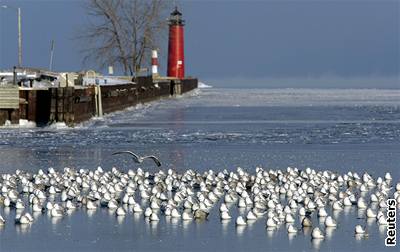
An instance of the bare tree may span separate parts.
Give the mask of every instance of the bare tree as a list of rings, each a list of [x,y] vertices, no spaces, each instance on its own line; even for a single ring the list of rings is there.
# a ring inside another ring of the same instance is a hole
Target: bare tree
[[[139,70],[142,66],[150,57],[150,49],[158,48],[161,41],[166,38],[165,33],[167,26],[166,14],[170,6],[170,1],[162,0],[88,0],[86,6],[90,21],[88,26],[81,32],[78,38],[83,40],[85,44],[84,55],[84,63],[93,60],[102,68],[110,65],[121,66],[125,75],[132,75]]]

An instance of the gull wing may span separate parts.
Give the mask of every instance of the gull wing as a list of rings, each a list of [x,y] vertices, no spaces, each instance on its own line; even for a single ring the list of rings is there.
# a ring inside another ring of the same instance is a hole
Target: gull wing
[[[143,161],[145,159],[151,159],[155,162],[158,167],[162,166],[161,165],[161,163],[157,157],[153,156],[146,156],[142,157]]]
[[[136,161],[134,162],[139,162],[140,157],[136,154],[130,151],[118,151],[120,152],[116,152],[111,155],[126,154],[128,154],[132,155],[134,160]]]

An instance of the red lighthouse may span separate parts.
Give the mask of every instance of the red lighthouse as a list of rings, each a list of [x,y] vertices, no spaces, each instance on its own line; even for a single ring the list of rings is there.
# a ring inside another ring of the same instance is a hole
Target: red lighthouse
[[[174,77],[182,79],[185,75],[184,68],[184,31],[183,27],[184,25],[184,21],[182,18],[182,13],[180,13],[176,7],[174,11],[171,14],[169,21],[169,37],[168,60],[168,66],[167,77]]]

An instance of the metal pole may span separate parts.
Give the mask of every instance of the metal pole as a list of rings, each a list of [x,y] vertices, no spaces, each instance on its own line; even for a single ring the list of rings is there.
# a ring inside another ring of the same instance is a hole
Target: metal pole
[[[51,41],[51,46],[50,59],[49,70],[52,71],[53,60],[54,48],[54,40]]]
[[[22,39],[21,22],[21,10],[18,6],[18,66],[21,67],[22,65]]]

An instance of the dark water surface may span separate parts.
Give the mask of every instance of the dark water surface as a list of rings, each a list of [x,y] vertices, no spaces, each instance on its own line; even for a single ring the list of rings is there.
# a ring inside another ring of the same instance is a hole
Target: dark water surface
[[[342,174],[350,170],[360,173],[367,172],[376,177],[390,171],[396,183],[400,178],[400,90],[362,90],[260,89],[209,89],[199,90],[180,98],[164,100],[133,108],[84,123],[72,129],[57,125],[44,128],[0,128],[0,173],[14,172],[17,168],[34,172],[39,169],[71,167],[95,169],[98,165],[107,170],[114,166],[125,170],[138,167],[127,158],[110,154],[119,150],[132,150],[145,154],[155,153],[163,161],[165,169],[174,168],[180,171],[190,168],[202,171],[210,169],[218,171],[225,169],[232,170],[239,166],[250,171],[259,165],[265,168],[283,169],[289,166],[301,168],[309,167],[319,170],[331,169]],[[149,223],[141,216],[130,214],[120,220],[103,208],[89,214],[85,209],[76,210],[62,219],[54,220],[45,214],[36,217],[34,223],[28,229],[12,224],[16,210],[0,209],[0,214],[9,221],[0,231],[0,251],[26,250],[30,251],[57,250],[163,250],[182,251],[197,250],[218,251],[222,250],[239,251],[247,250],[252,251],[306,251],[310,250],[333,251],[379,251],[384,249],[386,230],[378,227],[375,222],[367,223],[370,235],[367,240],[357,240],[354,236],[354,226],[358,223],[365,224],[365,220],[355,218],[359,215],[357,208],[350,208],[337,214],[339,226],[336,230],[327,230],[327,238],[319,243],[311,242],[310,235],[307,230],[289,238],[283,224],[278,230],[272,232],[265,229],[265,217],[243,229],[236,229],[234,220],[238,213],[232,212],[233,219],[228,223],[221,223],[217,208],[206,222],[171,220],[162,216],[158,223]],[[151,163],[144,163],[143,168],[156,171]]]

